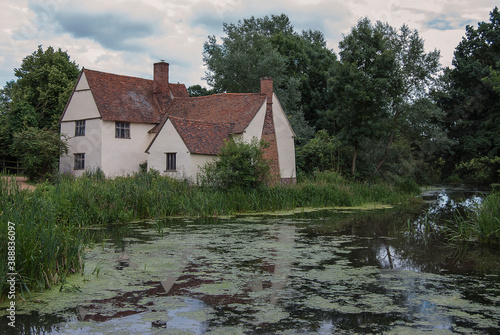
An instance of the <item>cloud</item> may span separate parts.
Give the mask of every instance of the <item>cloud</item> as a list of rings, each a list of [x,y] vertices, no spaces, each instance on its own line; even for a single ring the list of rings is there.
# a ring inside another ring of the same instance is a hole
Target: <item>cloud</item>
[[[154,27],[153,23],[130,18],[126,15],[118,13],[108,12],[98,13],[64,12],[56,15],[55,19],[60,26],[63,32],[67,32],[76,38],[89,38],[95,40],[104,47],[114,50],[139,51],[143,49],[138,40],[144,38],[146,38],[154,34]]]

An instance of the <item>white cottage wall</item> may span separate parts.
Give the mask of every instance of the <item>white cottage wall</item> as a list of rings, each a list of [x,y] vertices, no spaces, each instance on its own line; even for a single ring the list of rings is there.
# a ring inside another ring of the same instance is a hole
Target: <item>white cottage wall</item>
[[[250,143],[254,137],[260,140],[262,136],[264,122],[266,110],[266,103],[264,103],[246,128],[244,132],[242,137],[244,142]]]
[[[124,176],[139,171],[139,165],[148,159],[147,155],[144,151],[148,146],[154,135],[147,133],[155,124],[150,124],[130,123],[130,138],[115,138],[115,121],[103,121],[102,132],[102,169],[108,177]]]
[[[158,170],[163,175],[167,175],[176,178],[187,178],[192,176],[190,156],[188,149],[170,120],[167,120],[149,149],[148,162],[148,168]],[[176,163],[177,167],[176,171],[166,171],[166,153],[176,153]]]
[[[87,119],[97,118],[101,117],[89,87],[84,73],[83,72],[72,95],[64,114],[62,121],[71,121]]]
[[[273,100],[273,119],[275,128],[278,151],[280,170],[281,178],[296,178],[296,166],[295,157],[294,138],[294,134],[286,115],[283,110],[276,95],[274,93]]]
[[[74,154],[79,153],[85,154],[85,169],[101,167],[102,135],[102,119],[90,119],[85,121],[85,136],[75,136],[75,121],[67,121],[61,122],[61,134],[64,134],[69,137],[68,143],[70,151],[67,155],[60,158],[60,173],[70,172],[74,174],[79,177],[83,172],[83,170],[74,170]]]

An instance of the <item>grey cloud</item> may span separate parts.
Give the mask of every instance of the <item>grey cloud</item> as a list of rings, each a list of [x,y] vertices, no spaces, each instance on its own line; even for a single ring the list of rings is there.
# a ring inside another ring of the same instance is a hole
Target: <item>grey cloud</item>
[[[69,33],[76,38],[91,38],[105,47],[115,50],[124,50],[131,51],[144,49],[137,43],[137,39],[148,37],[154,34],[154,23],[135,20],[130,18],[123,14],[115,13],[94,13],[67,12],[63,13],[58,13],[54,18],[60,26],[62,30]]]

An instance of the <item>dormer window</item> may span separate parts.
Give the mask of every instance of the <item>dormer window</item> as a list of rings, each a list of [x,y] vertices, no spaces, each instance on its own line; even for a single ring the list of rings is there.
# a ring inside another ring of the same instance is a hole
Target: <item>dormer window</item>
[[[130,123],[128,122],[116,122],[115,127],[115,137],[118,138],[130,138]]]
[[[78,136],[85,136],[85,120],[80,120],[82,121],[75,121],[75,137]]]

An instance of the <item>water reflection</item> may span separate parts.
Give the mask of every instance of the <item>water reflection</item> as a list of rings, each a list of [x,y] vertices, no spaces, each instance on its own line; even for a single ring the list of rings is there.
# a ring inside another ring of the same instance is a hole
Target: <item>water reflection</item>
[[[408,235],[408,222],[418,224],[423,216],[437,213],[437,209],[478,203],[477,197],[458,199],[437,190],[425,211],[393,210],[343,213],[332,211],[322,211],[283,217],[247,217],[206,221],[200,220],[173,220],[161,222],[161,230],[155,222],[128,226],[129,230],[119,229],[119,237],[110,236],[88,253],[84,278],[88,284],[81,284],[82,292],[74,295],[60,294],[56,297],[77,312],[73,318],[55,321],[57,328],[47,330],[48,334],[109,333],[150,334],[176,332],[191,334],[218,333],[239,334],[248,333],[257,334],[406,333],[421,332],[496,333],[500,330],[500,257],[498,251],[468,244],[452,245]]]

